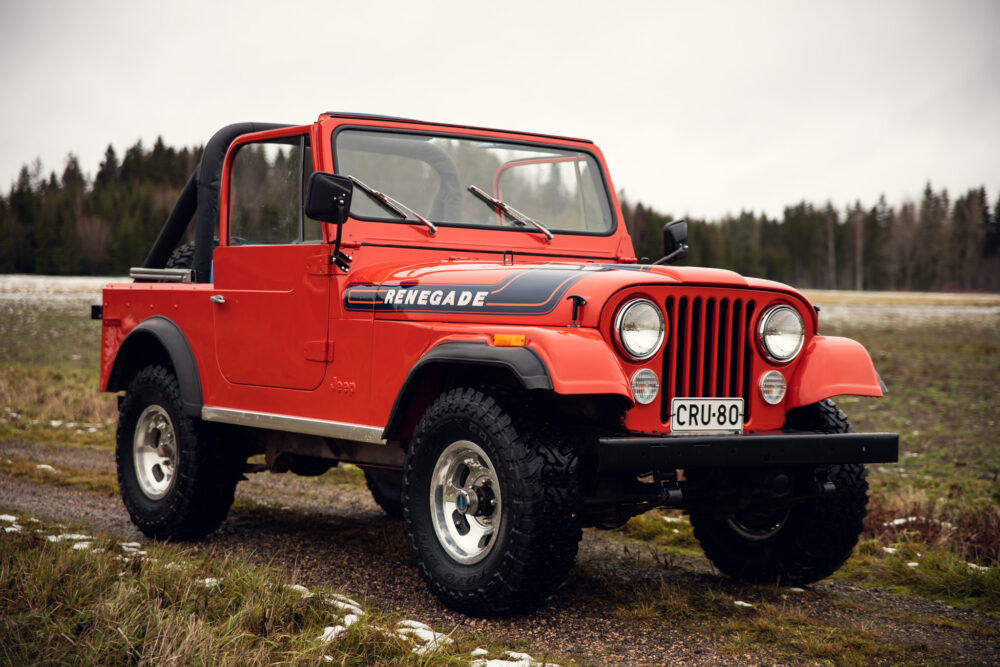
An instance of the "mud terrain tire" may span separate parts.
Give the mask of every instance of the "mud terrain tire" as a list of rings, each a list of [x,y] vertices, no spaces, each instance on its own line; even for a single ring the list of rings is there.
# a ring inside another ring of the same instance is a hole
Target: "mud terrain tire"
[[[177,247],[168,258],[165,264],[165,268],[177,268],[188,269],[192,267],[195,250],[195,243],[191,242]]]
[[[377,505],[390,517],[398,520],[403,518],[402,483],[402,472],[370,468],[365,468],[364,472],[366,483]]]
[[[496,388],[458,388],[442,394],[429,407],[417,425],[406,458],[403,501],[405,531],[420,572],[433,593],[449,608],[477,617],[521,612],[538,606],[563,585],[574,562],[581,537],[579,463],[575,450],[532,407],[526,396],[505,393]],[[455,480],[471,489],[479,515],[472,512],[473,500],[449,506],[441,498]],[[459,534],[462,520],[468,534],[477,539],[470,547]],[[492,527],[492,533],[483,532],[482,523]],[[467,515],[455,509],[464,505]],[[456,547],[455,540],[468,548]]]
[[[770,519],[775,528],[768,528],[766,519],[755,526],[739,517],[719,518],[708,512],[692,512],[690,518],[694,532],[706,555],[722,573],[743,581],[789,585],[809,584],[827,577],[839,568],[851,554],[863,527],[868,497],[867,470],[860,463],[828,466],[828,479],[836,485],[836,492],[792,506],[780,517]],[[843,413],[829,399],[788,412],[785,429],[828,433],[854,432]]]
[[[130,382],[121,406],[116,437],[116,459],[118,479],[123,501],[135,525],[148,537],[160,539],[188,539],[200,537],[215,530],[225,518],[233,501],[235,487],[240,475],[238,459],[220,442],[215,441],[208,426],[184,414],[177,378],[171,370],[159,365],[144,367]]]

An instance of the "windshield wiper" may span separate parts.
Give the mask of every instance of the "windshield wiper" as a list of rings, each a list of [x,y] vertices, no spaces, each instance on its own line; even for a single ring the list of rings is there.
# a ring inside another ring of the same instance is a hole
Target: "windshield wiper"
[[[493,197],[475,185],[470,185],[468,190],[485,202],[489,204],[498,211],[506,215],[519,223],[523,226],[529,224],[535,227],[544,234],[547,242],[551,242],[553,238],[553,233],[540,223],[518,211],[498,198]]]
[[[433,223],[426,219],[404,204],[381,192],[371,187],[353,176],[349,175],[347,177],[355,185],[387,209],[401,218],[405,220],[412,218],[417,220],[426,226],[432,235],[436,233],[437,227]]]

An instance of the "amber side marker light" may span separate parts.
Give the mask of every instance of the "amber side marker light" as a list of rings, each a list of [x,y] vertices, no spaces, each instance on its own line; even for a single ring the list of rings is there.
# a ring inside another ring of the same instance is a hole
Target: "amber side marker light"
[[[521,347],[526,345],[526,335],[502,334],[495,334],[493,337],[494,346],[501,347]]]

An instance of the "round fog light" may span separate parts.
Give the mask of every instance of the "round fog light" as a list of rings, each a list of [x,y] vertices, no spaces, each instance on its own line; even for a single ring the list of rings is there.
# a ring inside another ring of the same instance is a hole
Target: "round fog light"
[[[761,378],[759,385],[761,395],[764,401],[771,405],[776,405],[782,401],[786,392],[786,383],[784,377],[780,372],[772,370],[764,374]]]
[[[631,383],[631,388],[634,399],[636,403],[644,405],[651,403],[658,396],[659,386],[659,382],[655,372],[649,369],[641,369],[632,376]]]

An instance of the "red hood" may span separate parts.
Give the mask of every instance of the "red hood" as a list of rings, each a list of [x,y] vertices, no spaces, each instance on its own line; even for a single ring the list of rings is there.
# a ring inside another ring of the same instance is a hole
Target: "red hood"
[[[542,318],[537,324],[564,325],[571,323],[571,307],[567,301],[570,296],[582,296],[589,304],[602,305],[613,295],[623,289],[642,286],[712,286],[772,291],[783,293],[809,306],[799,292],[781,283],[744,277],[731,271],[698,267],[674,267],[630,264],[558,263],[504,265],[493,263],[456,261],[452,263],[384,264],[370,265],[350,274],[350,283],[345,295],[345,307],[350,310],[375,309],[379,317],[436,320],[512,321],[509,318]],[[586,308],[582,326],[597,326],[600,307]]]

